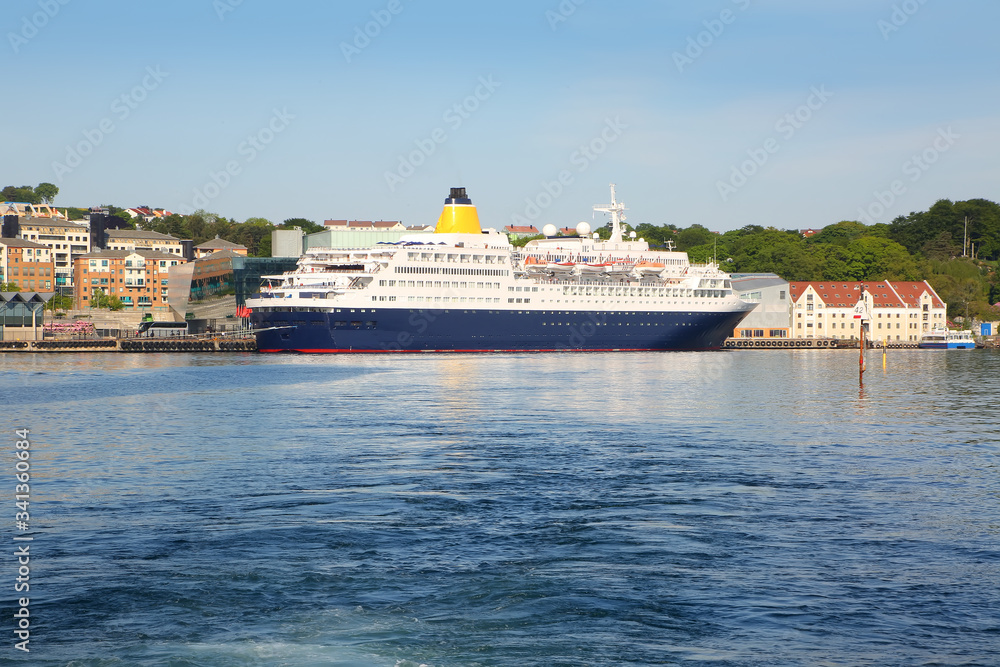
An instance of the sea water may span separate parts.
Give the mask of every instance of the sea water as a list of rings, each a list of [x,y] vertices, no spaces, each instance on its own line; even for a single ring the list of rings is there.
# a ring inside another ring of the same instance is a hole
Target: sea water
[[[602,353],[375,356],[276,356],[241,354],[0,354],[5,469],[0,494],[8,506],[1,570],[0,664],[99,666],[167,665],[516,666],[697,664],[724,665],[1000,665],[1000,354],[987,351],[890,351],[884,371],[880,353],[871,352],[862,384],[856,351],[763,350],[710,353]],[[30,527],[22,532],[15,525],[15,429],[30,429]],[[30,654],[15,648],[21,596],[30,597]],[[18,545],[30,544],[30,593],[15,593]]]

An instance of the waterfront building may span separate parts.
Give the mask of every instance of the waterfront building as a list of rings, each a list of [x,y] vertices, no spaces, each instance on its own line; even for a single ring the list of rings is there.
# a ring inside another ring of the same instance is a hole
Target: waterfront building
[[[791,330],[793,338],[822,338],[855,339],[860,338],[860,319],[854,319],[854,310],[864,290],[872,296],[873,307],[869,338],[878,341],[918,342],[923,333],[946,325],[946,305],[926,281],[814,281],[789,283],[792,306]]]
[[[100,290],[109,296],[119,298],[127,310],[159,312],[167,312],[168,280],[168,268],[187,262],[184,258],[172,253],[141,249],[137,250],[105,250],[84,255],[74,261],[74,298],[77,309],[91,306],[94,292]]]
[[[106,232],[106,249],[116,251],[127,251],[144,250],[157,251],[186,258],[185,245],[190,246],[191,241],[185,241],[169,235],[151,231],[126,229],[111,229]]]
[[[89,253],[91,249],[90,234],[86,226],[54,217],[21,216],[12,221],[12,228],[4,233],[47,246],[51,251],[54,268],[54,287],[69,287],[73,285],[73,258]]]
[[[29,292],[0,292],[0,340],[4,341],[27,340],[41,340],[43,336],[44,314],[45,303],[55,294],[52,293]]]
[[[292,257],[299,258],[304,252],[304,233],[302,229],[298,227],[290,229],[276,229],[271,232],[271,257]]]
[[[226,251],[231,252],[237,255],[247,256],[248,252],[247,247],[237,243],[222,239],[218,235],[213,239],[205,242],[195,247],[195,260],[204,258],[218,251]]]
[[[732,274],[733,289],[739,294],[741,300],[758,304],[747,316],[733,333],[734,338],[776,339],[791,338],[790,322],[791,302],[789,295],[789,283],[774,273],[763,273],[759,274]]]
[[[15,283],[20,291],[29,292],[53,292],[55,285],[55,266],[53,261],[51,248],[43,244],[19,238],[0,238],[0,283]]]
[[[403,227],[399,222],[375,222],[367,223],[356,221],[343,225],[339,223],[348,221],[339,221],[327,220],[323,231],[309,234],[305,237],[303,252],[311,248],[333,248],[337,249],[356,248],[367,248],[380,243],[396,243],[405,235],[434,232],[434,226]],[[272,255],[276,256],[272,247]]]
[[[267,258],[247,257],[228,251],[220,251],[204,258],[170,268],[168,277],[169,293],[168,304],[178,318],[187,318],[189,313],[196,318],[225,319],[234,317],[237,309],[245,305],[247,299],[261,292],[262,276],[280,274],[295,268],[299,255],[292,257],[271,257]]]

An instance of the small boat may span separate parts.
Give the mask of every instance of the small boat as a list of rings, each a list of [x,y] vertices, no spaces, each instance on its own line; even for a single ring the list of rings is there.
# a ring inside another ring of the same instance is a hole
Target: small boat
[[[583,264],[577,264],[574,268],[574,272],[576,275],[595,274],[603,273],[607,271],[609,267],[614,266],[610,263],[592,264],[587,263]]]
[[[944,329],[935,329],[923,334],[917,346],[922,349],[975,349],[976,345],[975,341],[970,330],[959,331]]]
[[[551,262],[546,265],[546,270],[556,272],[568,272],[573,270],[576,265],[572,262]]]

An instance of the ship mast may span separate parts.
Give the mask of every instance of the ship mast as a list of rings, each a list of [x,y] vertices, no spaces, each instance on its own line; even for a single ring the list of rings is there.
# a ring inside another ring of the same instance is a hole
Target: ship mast
[[[610,206],[594,205],[594,211],[599,212],[611,213],[612,229],[610,240],[613,243],[619,243],[623,241],[621,222],[626,219],[624,212],[626,209],[625,203],[616,201],[616,184],[610,184],[612,202]]]

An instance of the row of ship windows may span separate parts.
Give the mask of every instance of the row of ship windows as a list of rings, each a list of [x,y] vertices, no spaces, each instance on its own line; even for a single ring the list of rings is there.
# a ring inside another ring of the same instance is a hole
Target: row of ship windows
[[[332,324],[336,328],[366,328],[373,329],[377,327],[377,321],[336,321]],[[309,325],[316,326],[325,326],[325,322],[321,320],[312,320],[307,322],[306,320],[292,320],[289,324],[296,326],[305,326]]]
[[[541,311],[475,310],[463,310],[462,314],[511,315],[562,315],[566,316],[581,315],[579,311]],[[269,312],[281,313],[302,312],[327,312],[320,308],[310,309],[302,309],[286,307],[261,307],[255,310],[262,313]],[[375,314],[377,309],[345,309],[337,308],[332,312],[337,313],[347,312],[354,313],[358,312]],[[632,316],[643,315],[648,316],[654,313],[647,311],[641,313],[634,311],[617,313],[618,316]],[[409,309],[409,313],[419,313],[426,312],[422,309]],[[444,310],[440,311],[448,314],[451,310]],[[313,320],[312,323],[319,323],[319,320]],[[688,311],[688,317],[694,314]],[[292,323],[305,321],[296,320]]]
[[[908,327],[910,329],[915,329],[919,328],[917,323],[910,323]],[[836,329],[837,327],[836,323],[831,323],[829,326],[830,329]],[[813,328],[813,322],[806,323],[807,328]],[[886,323],[886,329],[892,329],[892,323]],[[881,323],[877,323],[877,329],[883,329],[883,324]],[[847,328],[844,322],[840,323],[840,328],[843,329]],[[901,329],[901,323],[896,323],[895,329]],[[853,330],[855,327],[852,321],[849,328]],[[797,328],[802,329],[802,324],[800,321]],[[817,327],[822,328],[822,323],[818,323]]]
[[[459,275],[474,276],[509,276],[511,271],[503,269],[470,269],[441,267],[399,266],[394,268],[394,273],[415,274]]]
[[[688,326],[688,323],[682,322],[677,322],[670,324],[659,322],[641,322],[637,323],[623,322],[614,323],[600,322],[590,322],[594,326],[616,326],[620,327],[641,326],[655,327],[674,326]],[[340,320],[332,322],[333,328],[361,328],[363,327],[371,329],[377,328],[378,321],[345,321]],[[302,320],[293,320],[289,323],[295,326],[325,326],[325,322],[321,320],[314,320],[310,321]],[[542,322],[541,326],[577,326],[579,322]]]
[[[921,313],[908,313],[908,319],[918,319],[918,317]],[[938,319],[942,317],[942,313],[935,313],[933,318]],[[928,320],[929,313],[922,313],[924,321]],[[815,318],[823,318],[823,313],[816,313]],[[837,317],[837,313],[831,313],[829,318],[834,319]],[[890,319],[892,318],[892,313],[887,313],[885,318]],[[843,313],[839,313],[841,318],[845,318],[847,314]],[[894,314],[898,320],[902,316],[898,313]],[[802,313],[797,313],[797,318],[802,319]],[[882,317],[882,313],[878,313],[877,316],[880,320]]]
[[[621,296],[691,298],[723,298],[729,294],[726,290],[674,288],[658,287],[599,287],[565,286],[562,294],[569,296]]]
[[[474,283],[470,282],[444,281],[412,281],[379,280],[379,287],[398,287],[435,288],[440,288],[463,289],[471,288],[482,289],[501,289],[501,283],[485,282],[478,282]]]
[[[456,263],[493,264],[498,264],[503,263],[502,256],[455,253],[428,253],[408,252],[407,256],[409,261],[426,261]]]

